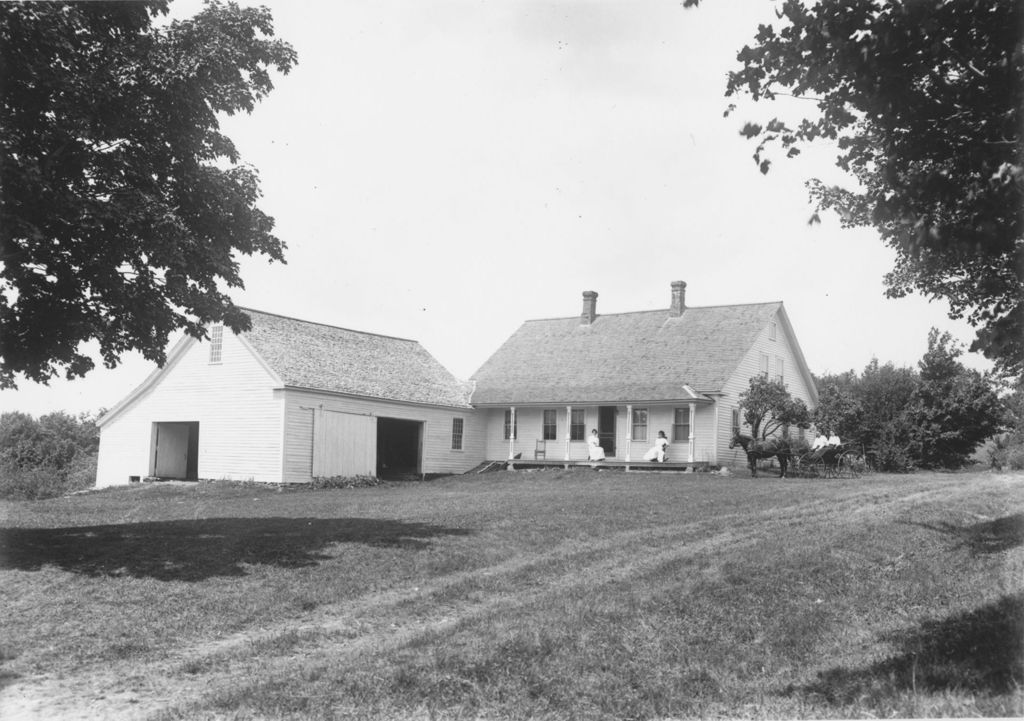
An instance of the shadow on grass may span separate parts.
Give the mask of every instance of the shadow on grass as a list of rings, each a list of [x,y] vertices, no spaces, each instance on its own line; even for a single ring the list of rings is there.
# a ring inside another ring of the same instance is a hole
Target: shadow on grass
[[[355,518],[222,518],[149,522],[69,528],[16,528],[0,529],[0,569],[37,570],[46,565],[54,565],[71,572],[95,576],[100,575],[146,577],[162,580],[200,581],[211,577],[245,575],[244,564],[264,564],[290,568],[310,566],[329,558],[324,548],[335,543],[351,543],[416,550],[427,547],[431,538],[446,535],[468,535],[469,531],[426,524],[377,519]]]
[[[956,690],[995,695],[1010,693],[1024,684],[1024,594],[1006,595],[996,603],[940,621],[926,623],[915,629],[899,632],[884,639],[894,643],[901,650],[896,656],[862,669],[836,668],[820,674],[817,681],[798,690],[824,698],[829,704],[846,705],[894,691],[933,692]]]
[[[977,555],[994,554],[1024,545],[1024,514],[1017,514],[967,526],[959,526],[949,523],[930,524],[910,521],[910,525],[915,525],[952,536],[960,541],[959,545],[968,548],[971,553]]]

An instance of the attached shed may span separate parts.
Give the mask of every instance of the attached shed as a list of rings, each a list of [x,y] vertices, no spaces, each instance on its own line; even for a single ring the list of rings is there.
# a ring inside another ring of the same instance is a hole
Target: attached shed
[[[482,461],[484,443],[468,401],[469,387],[456,379],[416,341],[351,330],[250,310],[251,330],[237,335],[215,324],[206,343],[185,337],[170,353],[167,364],[99,420],[101,434],[97,486],[121,484],[140,477],[229,479],[288,483],[307,482],[316,477],[371,475],[393,477],[465,471]]]

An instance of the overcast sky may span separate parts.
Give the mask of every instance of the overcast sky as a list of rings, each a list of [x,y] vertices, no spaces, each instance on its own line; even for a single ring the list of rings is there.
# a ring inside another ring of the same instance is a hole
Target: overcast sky
[[[223,128],[261,175],[265,210],[277,220],[276,233],[288,245],[286,266],[248,258],[243,264],[246,289],[233,292],[235,302],[250,308],[359,330],[417,339],[459,378],[468,378],[525,319],[578,315],[582,290],[597,290],[599,314],[669,307],[671,280],[686,280],[688,306],[783,300],[811,370],[817,374],[862,368],[873,358],[913,366],[925,351],[928,329],[934,325],[968,343],[974,335],[966,324],[947,319],[945,302],[884,298],[883,277],[894,257],[870,230],[842,230],[834,215],[811,227],[805,182],[809,177],[850,184],[834,166],[835,149],[824,145],[761,174],[751,158],[755,147],[738,133],[744,121],[813,110],[813,103],[792,100],[787,108],[740,102],[737,112],[724,119],[726,76],[739,49],[753,38],[758,22],[776,22],[772,3],[761,0],[709,0],[693,11],[669,0],[589,1],[349,0],[337,3],[270,1],[277,33],[298,51],[299,64],[252,115],[226,119]],[[98,370],[81,380],[0,392],[0,408],[38,414],[54,410],[89,411],[115,404],[155,368],[136,355],[115,371]],[[178,15],[194,12],[199,2],[174,3]],[[987,369],[984,359],[968,356],[966,364]]]

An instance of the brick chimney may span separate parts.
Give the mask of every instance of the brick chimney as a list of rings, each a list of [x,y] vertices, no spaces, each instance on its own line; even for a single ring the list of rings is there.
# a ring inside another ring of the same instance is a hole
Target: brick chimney
[[[580,319],[581,325],[588,325],[592,324],[596,317],[596,300],[599,293],[592,291],[583,291],[583,307]]]
[[[680,317],[683,313],[685,309],[685,295],[686,283],[683,281],[673,281],[671,284],[672,293],[671,304],[669,312],[669,317]]]

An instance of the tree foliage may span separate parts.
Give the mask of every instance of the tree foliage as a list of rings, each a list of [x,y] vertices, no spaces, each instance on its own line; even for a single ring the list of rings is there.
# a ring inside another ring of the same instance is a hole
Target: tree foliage
[[[858,375],[851,372],[819,378],[819,405],[815,412],[815,423],[833,422],[844,442],[863,446],[881,470],[905,470],[912,467],[935,468],[955,468],[964,466],[978,446],[1005,427],[1007,416],[1006,407],[999,397],[994,379],[963,366],[958,359],[962,352],[950,336],[931,329],[927,351],[916,369],[895,367],[892,363],[880,364],[876,358]]]
[[[949,301],[952,318],[966,318],[978,331],[970,350],[981,350],[1002,372],[1018,376],[1024,369],[1024,151],[1020,136],[1024,119],[1024,4],[1016,0],[945,0],[820,2],[815,4],[787,0],[781,4],[780,27],[761,25],[752,44],[739,51],[740,70],[730,74],[726,95],[746,93],[755,100],[772,100],[785,94],[813,100],[818,112],[796,124],[776,119],[764,125],[747,124],[742,134],[759,141],[753,158],[764,173],[771,167],[770,147],[795,157],[804,143],[823,138],[839,143],[838,165],[857,180],[857,190],[828,187],[816,180],[808,184],[817,210],[837,210],[844,226],[873,226],[897,255],[894,269],[886,276],[887,294],[896,298],[914,292]]]
[[[68,491],[91,487],[95,482],[99,435],[94,416],[90,414],[71,415],[64,412],[49,413],[38,418],[19,412],[0,413],[0,497],[33,499],[59,495]]]
[[[271,68],[287,73],[296,60],[292,47],[274,37],[270,11],[210,1],[195,17],[158,27],[152,21],[167,10],[166,1],[146,2],[0,3],[0,294],[0,387],[16,384],[16,373],[43,383],[63,370],[69,379],[86,374],[94,365],[82,343],[96,341],[105,366],[114,367],[124,352],[137,349],[148,359],[162,364],[168,336],[178,328],[200,338],[208,321],[221,320],[235,330],[246,329],[248,320],[223,290],[242,286],[237,256],[259,254],[283,262],[284,244],[272,234],[273,220],[255,206],[260,196],[257,172],[242,164],[233,142],[219,131],[218,115],[249,111],[272,89]]]
[[[1006,410],[989,380],[977,371],[965,368],[958,359],[962,353],[948,333],[942,334],[933,328],[929,335],[927,351],[919,364],[919,382],[910,414],[910,422],[916,431],[919,462],[922,467],[956,467],[962,465],[978,446],[1001,430],[1006,416]]]
[[[750,380],[750,386],[740,394],[739,398],[744,420],[750,427],[753,438],[766,438],[776,433],[786,426],[809,428],[811,418],[809,410],[803,400],[792,398],[784,383],[778,380],[770,380],[762,376],[756,376]]]
[[[812,415],[814,425],[825,432],[838,434],[842,438],[847,438],[860,425],[861,409],[859,400],[852,389],[856,379],[851,371],[835,376],[828,377],[826,382],[818,381],[819,391],[819,402]]]

